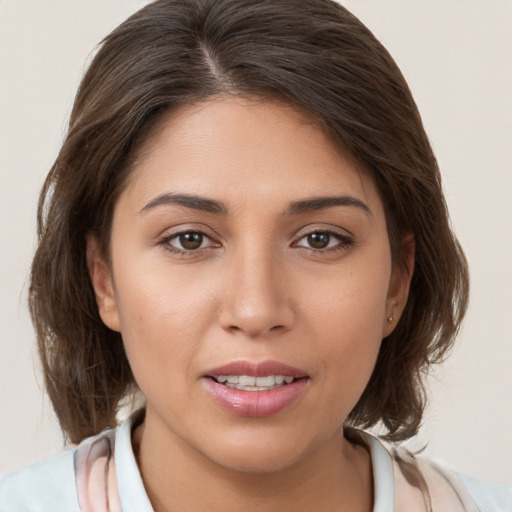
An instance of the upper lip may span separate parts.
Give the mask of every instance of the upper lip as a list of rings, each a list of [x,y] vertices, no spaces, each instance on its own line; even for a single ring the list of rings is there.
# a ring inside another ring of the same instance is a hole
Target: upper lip
[[[291,366],[284,363],[270,360],[259,362],[253,362],[245,360],[236,360],[207,371],[204,376],[216,378],[222,375],[244,375],[258,377],[262,377],[272,375],[279,375],[297,378],[307,377],[307,373],[297,368]]]

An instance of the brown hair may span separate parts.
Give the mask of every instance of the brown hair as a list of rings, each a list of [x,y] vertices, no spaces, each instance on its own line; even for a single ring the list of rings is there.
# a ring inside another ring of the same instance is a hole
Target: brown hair
[[[41,192],[38,215],[39,244],[33,261],[30,292],[31,315],[36,328],[46,387],[64,433],[73,443],[114,424],[119,401],[136,388],[119,333],[111,331],[101,322],[86,265],[86,235],[95,234],[107,258],[113,208],[132,168],[135,149],[141,145],[163,114],[182,104],[197,102],[219,93],[257,97],[278,97],[312,113],[335,142],[358,158],[370,172],[378,188],[385,207],[392,253],[396,265],[403,266],[401,245],[404,234],[415,234],[416,262],[408,303],[397,328],[382,344],[375,370],[367,387],[346,423],[366,429],[382,421],[389,439],[397,441],[414,435],[420,424],[425,404],[424,376],[430,365],[443,359],[452,344],[467,305],[468,287],[467,265],[459,245],[451,231],[437,164],[408,86],[389,54],[366,27],[343,7],[329,0],[159,0],[141,9],[106,37],[82,80],[71,115],[68,134]]]

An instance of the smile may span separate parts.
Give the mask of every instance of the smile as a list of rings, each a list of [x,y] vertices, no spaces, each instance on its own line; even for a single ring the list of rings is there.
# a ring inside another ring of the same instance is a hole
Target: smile
[[[254,363],[242,360],[232,362],[207,372],[202,380],[207,392],[216,404],[226,411],[238,416],[251,417],[267,417],[275,415],[287,409],[303,395],[307,389],[310,377],[303,371],[285,364],[273,361]]]
[[[271,375],[259,377],[244,375],[222,375],[214,379],[219,383],[224,385],[230,388],[247,391],[266,391],[290,384],[296,379],[294,377],[281,375]]]

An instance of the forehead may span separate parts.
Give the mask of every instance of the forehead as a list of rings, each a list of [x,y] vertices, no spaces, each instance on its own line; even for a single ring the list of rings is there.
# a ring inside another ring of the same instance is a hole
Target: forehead
[[[352,156],[335,145],[312,115],[301,111],[280,100],[251,101],[239,98],[217,98],[204,102],[180,107],[165,116],[154,129],[150,137],[140,149],[126,192],[133,202],[145,201],[161,192],[190,193],[221,198],[229,202],[254,202],[260,200],[269,208],[270,201],[283,202],[310,196],[324,196],[338,193],[351,194],[372,203],[380,203],[373,183],[366,169]]]

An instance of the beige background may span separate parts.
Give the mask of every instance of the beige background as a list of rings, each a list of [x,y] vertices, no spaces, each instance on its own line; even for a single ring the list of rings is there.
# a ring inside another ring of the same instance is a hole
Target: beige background
[[[453,223],[469,257],[473,283],[471,306],[464,329],[452,358],[431,378],[432,400],[418,443],[429,441],[427,453],[466,473],[483,478],[512,483],[512,261],[512,92],[512,2],[508,0],[347,0],[343,3],[364,21],[384,43],[400,65],[413,90],[442,169]],[[0,0],[0,354],[0,474],[60,451],[62,444],[53,414],[44,397],[35,356],[34,339],[25,304],[28,273],[34,242],[35,209],[38,191],[60,145],[75,90],[94,45],[129,14],[146,2],[134,0]]]

